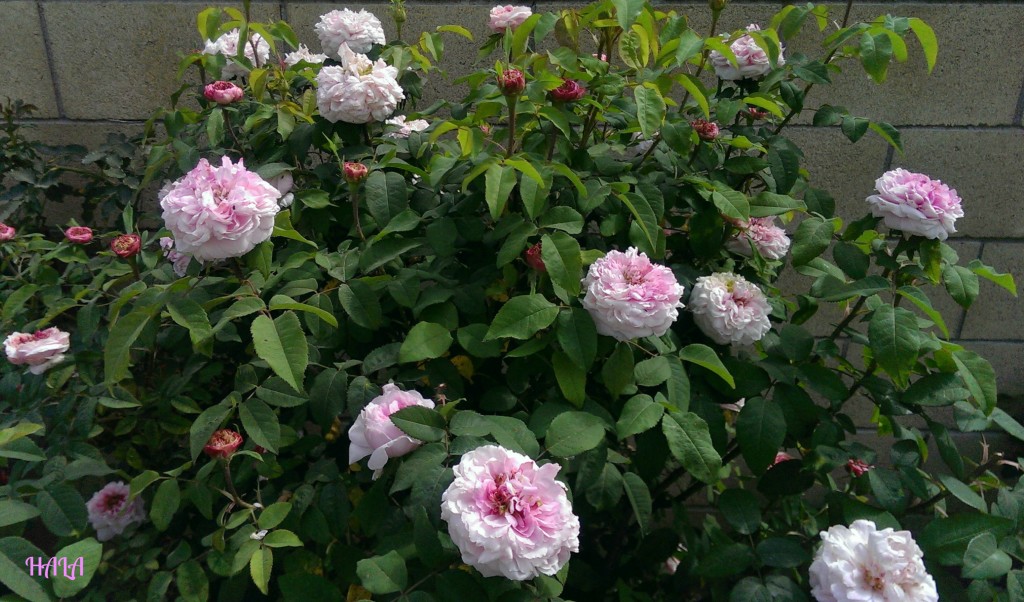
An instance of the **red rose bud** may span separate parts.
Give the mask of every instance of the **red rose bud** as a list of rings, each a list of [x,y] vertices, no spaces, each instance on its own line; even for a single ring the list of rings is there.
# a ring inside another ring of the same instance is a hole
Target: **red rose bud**
[[[0,222],[0,242],[5,241],[12,240],[15,236],[16,232],[15,228],[12,227]]]
[[[751,107],[747,112],[749,116],[753,119],[758,120],[762,120],[767,118],[769,114],[766,110],[754,107]]]
[[[85,244],[91,241],[93,237],[93,232],[91,228],[82,226],[74,226],[67,229],[65,232],[66,237],[70,242],[78,244]]]
[[[525,261],[529,267],[538,272],[548,272],[542,258],[542,244],[538,242],[525,251]]]
[[[221,105],[231,104],[242,99],[244,95],[244,91],[239,87],[231,82],[223,81],[216,81],[205,86],[204,91],[204,95],[206,99]]]
[[[125,258],[131,257],[135,255],[140,251],[141,245],[141,239],[139,235],[132,233],[117,236],[111,243],[110,247],[113,252],[120,257]]]
[[[238,433],[229,429],[221,429],[214,432],[202,451],[212,458],[227,458],[236,451],[243,442],[242,436]]]
[[[862,460],[858,459],[850,459],[846,465],[846,469],[855,477],[859,477],[867,473],[873,466],[868,464]]]
[[[363,181],[368,176],[368,169],[366,165],[356,162],[345,162],[343,166],[343,176],[346,182],[353,184]]]
[[[515,97],[521,94],[525,88],[525,78],[523,72],[517,69],[508,69],[501,74],[499,78],[499,87],[505,96]]]
[[[586,93],[586,89],[576,81],[571,79],[565,79],[559,87],[549,92],[550,98],[556,102],[571,102],[581,99]]]
[[[691,127],[696,131],[700,139],[704,141],[713,141],[719,136],[719,128],[718,124],[702,119],[698,119],[690,123]]]

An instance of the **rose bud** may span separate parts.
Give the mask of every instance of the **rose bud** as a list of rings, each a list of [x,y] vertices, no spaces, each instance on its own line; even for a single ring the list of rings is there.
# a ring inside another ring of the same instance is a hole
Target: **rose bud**
[[[15,236],[16,232],[15,228],[12,227],[0,222],[0,242],[5,241],[12,240]]]
[[[139,235],[133,233],[120,235],[113,239],[110,246],[112,251],[121,258],[129,258],[139,253],[141,246],[141,239]]]
[[[690,123],[691,127],[696,131],[700,139],[704,141],[713,141],[719,136],[719,128],[718,124],[702,119],[698,119]]]
[[[244,91],[239,87],[231,82],[223,81],[216,81],[205,86],[204,91],[204,95],[206,99],[221,105],[225,105],[234,103],[242,99],[244,95]]]
[[[727,4],[727,0],[709,0],[709,6],[713,12],[719,12],[723,10]]]
[[[508,69],[501,74],[499,78],[499,87],[505,96],[514,97],[522,93],[525,88],[525,80],[523,72],[517,69]]]
[[[524,252],[525,260],[528,266],[534,270],[540,272],[548,272],[542,258],[542,245],[539,241]]]
[[[354,162],[344,162],[343,169],[343,176],[346,182],[352,184],[356,184],[364,180],[368,175],[368,167],[362,163]]]
[[[862,460],[858,459],[850,459],[846,465],[846,469],[855,477],[859,477],[867,473],[873,466],[868,464]]]
[[[236,451],[243,442],[242,436],[238,433],[229,429],[221,429],[214,432],[203,449],[204,453],[213,458],[227,458]]]
[[[91,241],[93,237],[93,232],[91,228],[82,226],[74,226],[68,228],[65,232],[66,237],[70,242],[78,244],[85,244]]]
[[[746,113],[753,119],[758,120],[766,119],[769,114],[766,110],[754,107],[750,107]]]
[[[771,465],[774,466],[780,463],[796,459],[794,457],[784,451],[779,451],[776,455]]]
[[[557,88],[549,92],[550,98],[556,102],[570,102],[578,100],[586,94],[586,89],[576,81],[571,79],[564,79],[562,84]]]

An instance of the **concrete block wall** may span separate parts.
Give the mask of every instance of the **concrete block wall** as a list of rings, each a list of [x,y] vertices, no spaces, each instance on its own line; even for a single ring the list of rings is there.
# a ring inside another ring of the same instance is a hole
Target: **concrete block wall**
[[[907,63],[893,65],[888,82],[876,87],[856,65],[850,65],[829,88],[816,88],[806,103],[811,106],[826,102],[848,107],[854,114],[893,123],[901,130],[907,153],[901,157],[872,133],[853,146],[835,129],[813,128],[805,118],[788,131],[803,148],[813,184],[834,194],[842,217],[858,217],[867,211],[863,202],[881,172],[898,166],[927,173],[953,185],[964,199],[966,216],[958,222],[959,233],[952,241],[965,262],[977,258],[1013,275],[1024,286],[1024,127],[1024,62],[1015,59],[1024,44],[1024,2],[970,2],[937,0],[926,2],[857,2],[852,19],[864,19],[886,14],[921,17],[935,28],[940,44],[938,66],[928,77],[917,40],[907,39],[911,57]],[[240,6],[240,2],[125,0],[0,0],[0,38],[5,41],[0,62],[0,97],[20,98],[38,106],[37,135],[46,142],[97,145],[112,131],[135,133],[154,109],[166,103],[178,84],[174,77],[179,56],[201,45],[194,16],[207,5]],[[1024,302],[983,280],[981,297],[967,317],[942,293],[936,293],[955,340],[985,355],[995,365],[1002,395],[1024,398]],[[253,0],[256,19],[287,19],[309,47],[319,47],[312,28],[322,13],[339,7],[367,8],[381,17],[390,39],[395,33],[384,2],[359,3]],[[411,40],[441,24],[461,23],[481,38],[487,35],[486,22],[491,2],[440,3],[427,0],[409,0],[406,39]],[[451,37],[446,40],[446,79],[434,79],[427,94],[452,93],[454,79],[474,67],[477,46]],[[731,0],[721,20],[720,31],[768,20],[784,3],[773,0]],[[690,15],[694,28],[705,32],[711,18],[704,2],[658,2],[658,7]],[[801,38],[791,41],[789,51],[811,51],[819,39],[809,25]],[[571,4],[540,2],[541,11]],[[832,16],[841,18],[843,5],[832,3]],[[807,286],[797,277],[786,280],[794,287]]]

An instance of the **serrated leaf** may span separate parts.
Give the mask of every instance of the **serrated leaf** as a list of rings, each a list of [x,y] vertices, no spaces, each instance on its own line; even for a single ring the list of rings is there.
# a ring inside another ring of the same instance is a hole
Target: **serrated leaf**
[[[197,417],[190,428],[190,453],[194,463],[215,430],[217,430],[233,409],[229,404],[223,403],[206,409]]]
[[[406,587],[408,576],[405,561],[397,551],[392,551],[384,555],[368,558],[359,561],[356,566],[356,572],[363,586],[370,592],[376,594],[385,594],[398,592]]]
[[[297,315],[290,310],[273,319],[265,315],[258,316],[252,323],[251,330],[256,354],[268,364],[273,371],[296,391],[300,393],[304,392],[303,382],[305,370],[308,364],[308,350],[303,330]]]
[[[548,428],[545,438],[545,444],[549,452],[555,457],[567,457],[579,455],[596,447],[603,441],[605,436],[604,423],[599,417],[587,412],[572,411],[560,414],[554,418]]]
[[[266,449],[272,453],[277,453],[280,440],[280,424],[274,411],[265,403],[257,399],[248,399],[239,406],[239,417],[246,432],[254,443]]]
[[[620,440],[646,431],[656,426],[661,419],[664,412],[664,407],[656,402],[648,395],[640,394],[629,399],[623,408],[616,426],[616,434]]]
[[[149,311],[137,310],[119,318],[112,328],[104,349],[104,365],[105,383],[114,384],[128,376],[128,371],[132,346],[148,323],[151,317]]]
[[[793,242],[791,250],[791,260],[794,266],[806,264],[820,255],[830,246],[834,232],[832,223],[815,216],[806,219],[800,223],[793,237]]]
[[[174,514],[178,509],[180,502],[180,491],[178,483],[176,479],[167,479],[162,482],[158,488],[152,503],[149,514],[151,521],[158,531],[165,531],[169,526]]]
[[[252,580],[259,590],[266,596],[269,592],[269,584],[273,568],[273,554],[271,548],[259,547],[252,555],[249,561],[250,573]]]
[[[340,284],[338,288],[338,295],[340,303],[353,322],[366,329],[375,330],[383,324],[383,317],[379,299],[370,286],[361,280],[352,280],[346,283]]]
[[[551,234],[545,234],[542,238],[542,259],[549,275],[554,283],[568,292],[570,296],[575,297],[580,293],[582,266],[581,251],[578,241],[564,232],[555,232]]]
[[[532,294],[517,296],[510,299],[501,307],[490,326],[483,340],[484,342],[500,338],[528,339],[541,330],[547,327],[558,317],[558,307],[548,301],[541,295]]]
[[[907,386],[909,376],[917,361],[921,343],[917,320],[913,313],[907,310],[889,305],[882,305],[875,310],[869,323],[868,336],[875,359],[880,367],[893,378],[894,384],[901,389]]]
[[[712,348],[702,344],[691,344],[684,348],[678,355],[681,360],[693,363],[703,367],[713,372],[729,385],[731,388],[735,388],[735,382],[733,377]]]
[[[364,184],[364,191],[367,208],[379,227],[383,229],[388,226],[392,219],[407,209],[409,204],[407,183],[401,174],[394,172],[378,171],[371,172]]]
[[[751,470],[756,474],[760,474],[772,464],[776,455],[784,442],[787,431],[785,417],[778,404],[761,398],[754,398],[746,401],[736,422],[737,439],[743,456]]]
[[[652,140],[662,126],[666,113],[666,103],[659,90],[653,84],[634,87],[634,97],[637,109],[637,117],[641,131],[645,139]]]
[[[995,536],[991,533],[982,533],[973,538],[968,545],[964,555],[962,576],[966,579],[995,579],[1007,574],[1012,567],[1012,560],[1008,554],[998,548]]]
[[[67,568],[53,574],[52,578],[54,593],[61,598],[70,598],[85,589],[90,583],[100,565],[104,546],[94,539],[90,537],[64,547],[54,555],[59,559],[67,559]],[[81,567],[76,575],[75,563]]]
[[[652,500],[650,491],[645,481],[638,474],[631,472],[626,472],[622,474],[626,493],[634,512],[641,534],[645,534],[649,531],[653,512]]]
[[[414,439],[425,442],[432,442],[441,441],[445,434],[446,423],[444,417],[434,410],[423,406],[414,405],[403,408],[390,416],[391,421],[406,434]]]
[[[556,332],[558,342],[566,356],[584,370],[588,370],[596,358],[597,338],[596,328],[589,312],[580,308],[570,308],[559,313]]]
[[[403,363],[417,362],[442,356],[451,346],[453,339],[448,329],[438,324],[430,322],[418,322],[408,333],[399,350],[399,361]]]
[[[713,446],[707,423],[697,415],[691,412],[667,413],[662,420],[662,427],[671,453],[694,478],[709,484],[718,481],[718,472],[722,465],[721,457]]]

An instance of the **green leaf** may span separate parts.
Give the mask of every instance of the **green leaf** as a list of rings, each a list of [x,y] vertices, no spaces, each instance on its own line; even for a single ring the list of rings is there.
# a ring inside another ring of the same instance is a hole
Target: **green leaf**
[[[656,426],[661,419],[664,412],[664,407],[656,402],[648,395],[640,394],[629,399],[624,406],[616,426],[616,434],[620,440],[646,431]]]
[[[49,531],[55,535],[62,537],[71,536],[74,532],[83,530],[87,524],[87,512],[85,502],[77,490],[65,483],[55,483],[36,493],[35,504],[40,511],[40,518]]]
[[[165,531],[169,526],[174,514],[178,509],[180,502],[180,490],[177,480],[172,478],[163,481],[158,488],[153,500],[149,515],[152,522],[159,532]]]
[[[698,105],[702,112],[705,119],[710,119],[710,105],[702,85],[699,79],[691,75],[685,74],[680,74],[674,78],[690,95]]]
[[[670,376],[666,385],[668,401],[671,405],[673,409],[684,412],[689,409],[690,395],[690,382],[684,367],[679,359],[675,357],[667,357],[670,372]]]
[[[517,182],[516,171],[513,167],[507,165],[493,164],[485,171],[485,197],[492,219],[498,220],[503,213],[509,197]]]
[[[626,493],[637,519],[637,523],[642,534],[646,534],[650,529],[653,510],[651,494],[645,481],[638,474],[631,472],[626,472],[622,474]]]
[[[292,508],[292,504],[288,502],[277,502],[266,507],[261,513],[258,519],[258,525],[260,529],[272,529],[276,527],[286,519]]]
[[[640,386],[653,387],[657,386],[667,381],[671,376],[671,370],[668,356],[657,356],[637,363],[634,369],[634,375],[636,384]]]
[[[975,352],[964,350],[953,352],[953,360],[957,367],[959,375],[963,380],[979,408],[988,416],[996,406],[997,400],[997,391],[996,376],[994,370],[989,362]]]
[[[271,376],[255,391],[256,397],[273,406],[280,407],[297,407],[306,404],[310,399],[304,394],[298,393],[286,382],[282,379],[276,376]]]
[[[860,38],[860,54],[861,62],[865,70],[877,83],[885,82],[888,66],[893,54],[892,43],[886,34],[880,34],[873,35],[865,31]]]
[[[694,478],[710,484],[718,481],[718,473],[722,465],[721,457],[713,446],[707,423],[697,415],[691,412],[666,413],[662,421],[662,427],[671,453]]]
[[[745,577],[739,581],[730,594],[729,602],[771,602],[776,599],[769,588],[762,583],[758,578],[752,577]]]
[[[65,559],[69,567],[53,574],[52,579],[54,591],[57,596],[64,598],[71,598],[86,588],[94,576],[101,562],[103,547],[98,541],[90,537],[74,543],[63,548],[56,553],[55,557],[59,559]],[[80,558],[79,571],[70,565],[78,563]]]
[[[338,292],[339,300],[344,310],[357,325],[370,330],[377,330],[383,323],[383,316],[379,300],[371,287],[361,280],[351,280],[338,286]]]
[[[387,172],[378,170],[371,173],[367,178],[364,184],[364,191],[368,210],[381,229],[385,228],[394,217],[406,210],[409,206],[407,184],[403,176],[395,172]]]
[[[806,207],[804,202],[786,195],[781,195],[765,191],[760,193],[756,196],[748,199],[750,208],[749,212],[751,217],[767,217],[781,214],[796,210],[804,210]]]
[[[265,403],[257,399],[249,399],[239,406],[239,417],[246,432],[254,443],[273,453],[277,454],[280,441],[280,426],[276,413]]]
[[[633,383],[634,359],[632,348],[626,342],[620,342],[610,356],[606,359],[601,372],[605,385],[613,397],[618,397],[627,387]]]
[[[549,426],[545,438],[545,444],[549,452],[555,457],[566,457],[575,456],[595,448],[604,440],[605,436],[604,422],[599,417],[587,412],[575,411],[570,411],[557,415]]]
[[[547,301],[542,295],[533,294],[513,297],[506,302],[497,313],[483,340],[484,342],[500,338],[528,339],[541,330],[549,326],[557,317],[559,311],[558,307]]]
[[[276,310],[295,310],[313,314],[331,326],[337,328],[338,324],[337,320],[334,315],[323,309],[307,304],[298,302],[287,296],[283,295],[275,295],[270,299],[269,309],[273,311]]]
[[[659,228],[658,218],[650,204],[644,196],[637,194],[628,193],[616,195],[623,203],[634,217],[644,236],[649,248],[643,250],[648,253],[654,254],[656,248],[657,228]]]
[[[803,265],[822,254],[831,244],[834,230],[832,223],[814,215],[806,219],[800,223],[793,237],[793,242],[791,250],[791,261],[794,266]]]
[[[1000,408],[995,408],[990,416],[991,420],[1009,434],[1018,439],[1024,442],[1024,426],[1006,412]]]
[[[1001,577],[1009,572],[1012,566],[1012,561],[1009,555],[998,548],[995,536],[991,533],[982,533],[973,538],[969,543],[964,555],[962,576],[966,579],[993,579]]]
[[[0,430],[0,446],[8,444],[33,434],[43,429],[43,425],[27,422],[21,422],[14,426]]]
[[[398,428],[411,437],[420,441],[427,442],[441,441],[444,437],[446,424],[444,417],[435,410],[422,406],[414,405],[406,407],[391,415],[390,419]]]
[[[754,398],[747,401],[739,415],[736,424],[737,438],[743,456],[751,470],[756,474],[760,474],[772,464],[776,455],[784,442],[787,430],[784,413],[778,404],[761,398]]]
[[[259,590],[266,596],[269,592],[269,582],[271,577],[273,566],[273,554],[271,548],[259,547],[252,555],[249,562],[251,578]]]
[[[712,348],[706,345],[700,344],[691,344],[684,348],[679,354],[681,360],[693,363],[703,367],[711,371],[717,375],[732,388],[735,388],[735,382],[733,377],[721,361],[721,360]]]
[[[799,155],[791,148],[772,145],[768,151],[769,168],[776,185],[776,194],[788,194],[793,188],[799,178]]]
[[[621,28],[628,31],[642,11],[646,0],[612,0],[612,3],[616,10],[616,17]]]
[[[1014,521],[991,515],[975,513],[958,513],[947,517],[933,519],[925,526],[917,540],[926,558],[943,565],[957,565],[961,564],[968,545],[977,536],[987,532],[998,538],[1008,535],[1014,528]]]
[[[46,580],[42,577],[30,577],[25,563],[27,559],[45,559],[44,553],[29,542],[19,537],[5,537],[0,540],[0,581],[18,596],[30,602],[49,602],[53,599],[45,586]]]
[[[712,194],[712,200],[714,204],[723,215],[734,220],[745,221],[749,219],[750,215],[750,207],[747,198],[742,192],[731,190],[724,191],[714,191]]]
[[[269,278],[272,265],[273,251],[274,246],[272,240],[266,240],[258,245],[243,257],[244,262],[249,269],[259,271],[265,280]]]
[[[942,277],[945,288],[956,303],[965,308],[969,308],[979,293],[979,285],[978,276],[970,270],[962,266],[956,265],[948,265],[943,268]]]
[[[891,376],[896,386],[903,390],[907,385],[909,376],[917,362],[921,343],[917,320],[913,313],[907,310],[889,305],[882,305],[875,310],[869,323],[868,336],[875,359],[880,367]]]
[[[718,507],[723,516],[738,533],[745,535],[750,535],[756,533],[760,530],[762,516],[759,502],[756,496],[749,491],[741,489],[728,489],[723,491],[719,499]]]
[[[220,426],[232,411],[231,404],[222,403],[206,409],[197,417],[190,428],[190,452],[192,461],[195,462],[212,435]]]
[[[977,275],[990,281],[1005,289],[1013,295],[1017,297],[1017,291],[1014,279],[1011,274],[997,272],[991,267],[984,264],[979,260],[973,260],[967,264],[967,268]]]
[[[666,104],[660,92],[654,84],[647,84],[634,88],[634,97],[637,108],[637,116],[640,128],[644,138],[651,141],[661,128],[666,114]]]
[[[105,381],[108,385],[116,383],[128,376],[128,371],[132,346],[148,323],[151,318],[151,312],[140,309],[119,318],[110,331],[110,335],[104,348],[104,367]]]
[[[130,494],[131,498],[137,497],[151,485],[159,480],[160,480],[160,474],[153,470],[146,470],[131,479],[130,484]]]
[[[582,266],[581,252],[579,244],[574,238],[562,232],[555,232],[551,234],[545,234],[542,238],[542,259],[549,275],[554,283],[568,292],[570,296],[577,297],[580,293]]]
[[[544,228],[555,229],[561,230],[569,234],[579,234],[582,230],[584,222],[582,215],[573,208],[565,206],[557,206],[549,209],[540,216],[539,225]]]
[[[943,486],[955,497],[966,505],[982,512],[987,512],[987,505],[980,495],[971,489],[969,485],[950,475],[940,474],[938,477]]]
[[[585,370],[574,362],[564,353],[556,351],[552,355],[552,364],[559,387],[564,397],[577,408],[581,408],[584,404],[585,398],[586,378],[587,374]]]
[[[262,541],[263,545],[273,548],[284,547],[302,547],[303,544],[296,534],[288,530],[281,529],[273,531],[266,535]]]
[[[39,512],[34,506],[17,500],[0,500],[0,527],[4,527],[20,523],[29,520],[38,516]]]
[[[566,356],[582,369],[588,370],[596,358],[597,338],[596,328],[589,312],[581,308],[570,308],[558,313],[556,333],[558,342]]]
[[[939,373],[935,373],[924,376],[913,383],[903,394],[902,399],[903,403],[930,407],[951,405],[956,402],[965,400],[970,396],[970,392],[965,388],[962,380],[957,374]]]
[[[912,286],[903,286],[898,289],[897,294],[909,300],[923,312],[939,327],[946,339],[950,336],[948,329],[942,316],[932,305],[930,300],[919,288]]]
[[[298,317],[294,312],[288,311],[273,319],[265,315],[259,316],[252,322],[251,331],[256,354],[268,364],[273,371],[299,393],[304,393],[303,380],[305,370],[308,364],[308,350],[305,336]]]
[[[363,586],[370,592],[376,594],[385,594],[398,592],[406,587],[408,578],[405,561],[397,551],[392,551],[382,556],[376,556],[358,561],[356,568],[356,572]]]
[[[172,319],[179,325],[188,329],[194,352],[208,356],[212,355],[212,342],[213,332],[206,312],[199,304],[189,298],[177,298],[168,302],[167,308]]]
[[[911,29],[916,36],[920,43],[924,52],[929,74],[933,71],[937,60],[938,48],[938,43],[937,38],[932,28],[919,18],[910,18],[908,21]]]
[[[411,363],[439,357],[445,353],[451,346],[453,339],[448,329],[438,324],[430,322],[419,322],[408,333],[399,350],[399,361],[403,363]]]

